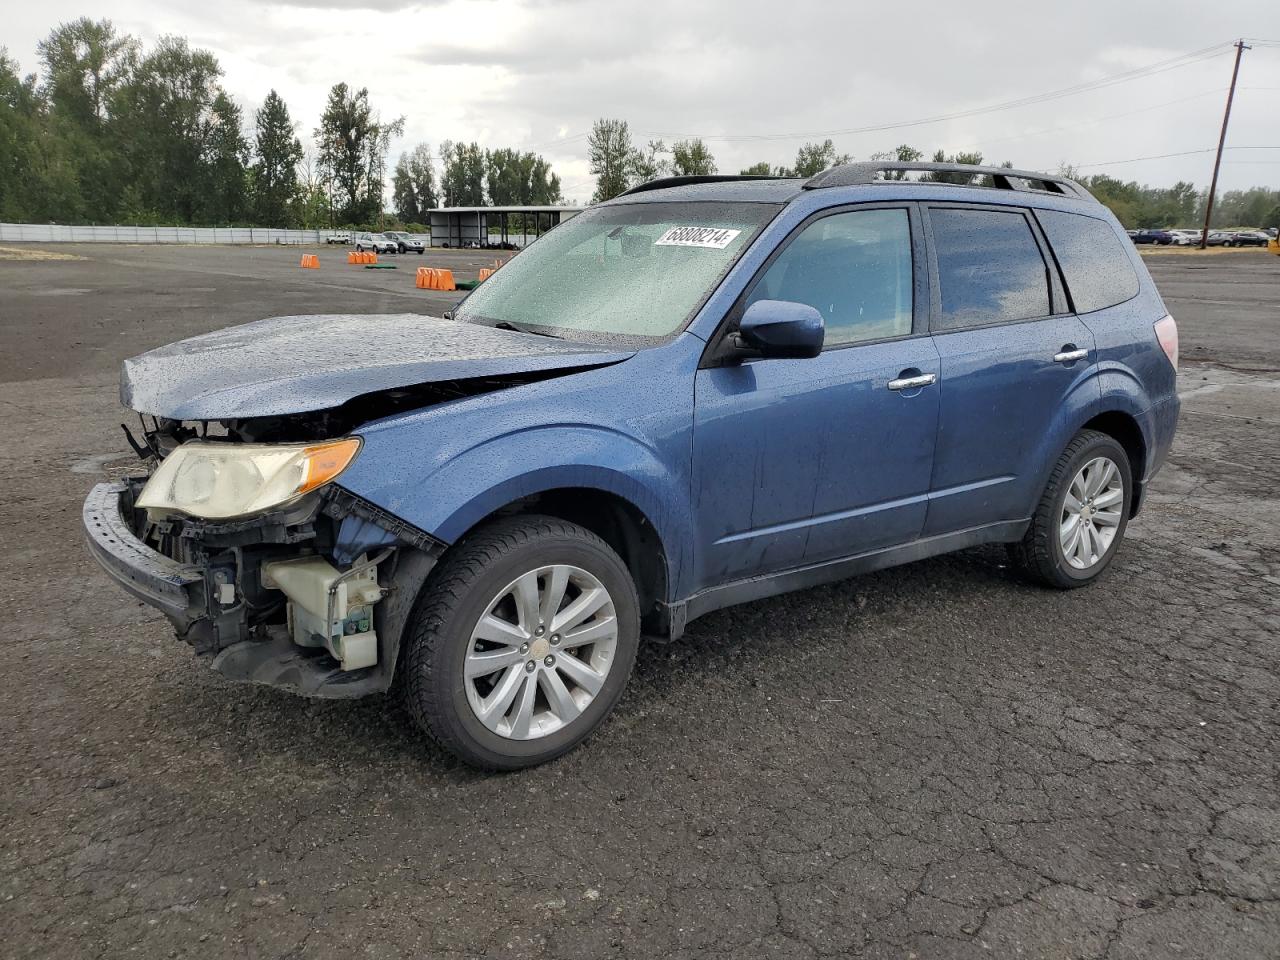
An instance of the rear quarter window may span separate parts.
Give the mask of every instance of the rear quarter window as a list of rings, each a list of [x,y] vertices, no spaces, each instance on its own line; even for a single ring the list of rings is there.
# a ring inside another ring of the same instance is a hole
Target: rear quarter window
[[[1077,313],[1087,313],[1125,302],[1139,293],[1140,281],[1130,262],[1128,253],[1110,224],[1092,217],[1059,211],[1035,210],[1036,215],[1057,258]]]

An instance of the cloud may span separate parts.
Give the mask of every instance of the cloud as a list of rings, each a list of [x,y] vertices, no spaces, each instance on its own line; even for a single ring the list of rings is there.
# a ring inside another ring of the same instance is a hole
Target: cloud
[[[23,4],[6,20],[6,43],[25,69],[34,69],[34,45],[57,21],[78,16],[109,17],[150,44],[161,33],[179,33],[214,51],[225,69],[224,83],[241,102],[253,106],[274,86],[285,99],[304,137],[315,127],[330,85],[340,80],[362,87],[385,118],[406,117],[406,135],[392,152],[449,139],[537,150],[548,157],[578,200],[590,197],[585,135],[598,117],[626,118],[637,141],[697,134],[706,137],[722,171],[733,172],[753,162],[790,163],[802,142],[839,131],[951,114],[1112,75],[1240,34],[1280,38],[1280,5],[1270,0],[1238,0],[1225,19],[1220,8],[1191,0],[1163,0],[1158,17],[1145,5],[1083,0],[1059,16],[998,17],[954,3],[839,4],[824,0],[698,0],[268,0],[224,0],[215,6],[158,8],[138,0],[70,0],[56,17]],[[1220,58],[1095,92],[981,115],[892,130],[831,136],[840,150],[862,158],[905,142],[926,151],[979,149],[990,159],[1035,168],[1172,153],[1215,144],[1230,63],[1225,51]],[[1249,88],[1280,87],[1280,50],[1259,48],[1247,54],[1232,122],[1233,143],[1275,146],[1272,93]],[[1156,183],[1208,180],[1205,159],[1192,156],[1116,166],[1106,172]],[[1280,164],[1224,164],[1225,189],[1280,179]]]

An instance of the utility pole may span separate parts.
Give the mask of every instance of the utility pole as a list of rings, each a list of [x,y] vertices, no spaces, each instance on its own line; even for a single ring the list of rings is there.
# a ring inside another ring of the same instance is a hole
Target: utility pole
[[[1204,250],[1206,246],[1219,172],[1238,75],[1243,51],[1248,48],[1241,39],[1234,44],[1236,52],[1232,76],[1226,104],[1209,192],[1207,198],[1204,224],[1199,249]]]

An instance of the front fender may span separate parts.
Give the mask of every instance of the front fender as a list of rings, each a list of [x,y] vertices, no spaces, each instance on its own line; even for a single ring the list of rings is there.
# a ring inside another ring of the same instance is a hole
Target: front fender
[[[556,424],[532,428],[490,439],[449,460],[429,479],[430,503],[423,503],[424,529],[451,543],[482,519],[512,501],[537,493],[566,488],[588,488],[615,494],[635,506],[652,523],[664,545],[689,542],[691,525],[685,482],[668,468],[654,450],[626,434],[589,424]]]
[[[452,543],[485,518],[518,499],[559,489],[592,489],[612,494],[630,503],[650,521],[662,544],[668,562],[668,589],[676,589],[688,564],[692,534],[687,475],[680,474],[680,464],[667,465],[658,452],[638,439],[604,426],[580,423],[561,423],[517,428],[486,439],[448,457],[434,459],[423,473],[409,482],[395,472],[380,483],[368,474],[343,478],[343,485],[446,543]],[[365,450],[372,460],[392,461],[387,451]],[[374,443],[394,441],[394,433],[366,438]]]

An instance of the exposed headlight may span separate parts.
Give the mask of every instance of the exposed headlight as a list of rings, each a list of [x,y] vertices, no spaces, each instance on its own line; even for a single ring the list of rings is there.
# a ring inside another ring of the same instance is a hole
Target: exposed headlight
[[[175,512],[208,519],[228,519],[249,515],[290,502],[336,478],[352,462],[361,447],[361,439],[355,437],[315,444],[247,444],[191,441],[176,448],[161,464],[150,478],[137,501],[137,506],[162,513]]]

